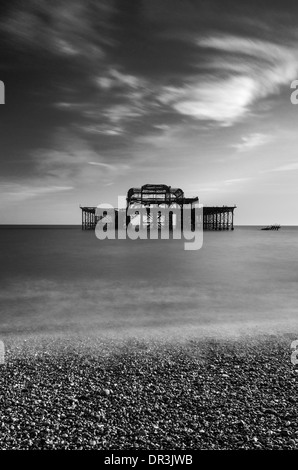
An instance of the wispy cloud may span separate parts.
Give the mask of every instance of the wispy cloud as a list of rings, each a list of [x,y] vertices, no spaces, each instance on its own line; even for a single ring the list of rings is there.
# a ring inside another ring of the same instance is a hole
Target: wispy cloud
[[[128,105],[122,105],[118,104],[120,105],[114,105],[110,107],[104,111],[104,114],[110,122],[115,123],[121,122],[122,120],[131,118],[135,118],[139,117],[143,115],[145,111],[144,108],[138,107],[140,106]]]
[[[188,189],[184,192],[190,195],[197,195],[203,193],[209,193],[218,192],[218,194],[222,194],[222,193],[227,191],[228,190],[230,191],[232,186],[238,186],[247,181],[251,180],[251,177],[238,177],[240,178],[235,178],[217,181],[211,182],[207,185],[201,184],[203,185],[199,185],[196,189]]]
[[[177,112],[199,120],[208,120],[215,121],[224,125],[230,125],[246,116],[250,111],[253,104],[258,100],[273,94],[279,93],[281,86],[289,84],[298,74],[298,55],[294,47],[288,47],[264,41],[234,36],[222,35],[197,39],[196,43],[200,49],[209,49],[212,53],[204,66],[208,73],[200,74],[194,78],[188,78],[181,87],[164,87],[159,97],[160,101],[173,107]]]
[[[250,177],[240,177],[242,178],[238,178],[228,179],[224,181],[224,184],[229,185],[240,183],[246,182],[247,181],[251,179]]]
[[[32,182],[27,184],[21,183],[12,183],[7,182],[3,183],[0,183],[0,190],[1,194],[2,202],[6,200],[13,201],[21,201],[32,198],[50,194],[51,193],[57,193],[65,191],[69,191],[74,188],[71,186],[36,186],[32,185]]]
[[[98,124],[100,125],[89,124],[91,125],[85,126],[80,126],[80,130],[91,134],[100,134],[108,136],[114,136],[121,135],[125,132],[123,128],[118,126],[118,127]]]
[[[89,161],[88,163],[89,165],[98,166],[114,172],[117,171],[124,171],[129,169],[130,167],[129,165],[123,164],[114,164],[114,165],[106,163],[93,161]]]
[[[235,73],[249,77],[253,80],[254,86],[254,92],[252,99],[268,96],[273,93],[277,93],[281,85],[288,85],[291,80],[297,75],[298,67],[298,57],[295,45],[286,47],[277,43],[229,35],[225,36],[218,36],[198,39],[197,43],[201,47],[213,50],[217,55],[212,61],[215,66],[218,58],[220,59],[220,67],[230,71],[234,69]]]
[[[228,125],[232,124],[235,120],[243,116],[247,111],[253,99],[255,85],[253,80],[249,77],[243,76],[232,76],[224,80],[207,77],[198,77],[197,83],[187,85],[180,89],[173,89],[165,88],[160,97],[161,101],[171,104],[174,109],[179,113],[190,116],[199,120],[209,120]]]
[[[133,75],[127,74],[113,68],[108,70],[105,74],[101,76],[96,78],[95,80],[99,87],[105,89],[109,89],[121,86],[129,87],[135,89],[146,87],[146,82],[138,77]]]
[[[252,149],[266,144],[272,141],[273,137],[272,136],[260,133],[253,133],[247,136],[243,136],[240,143],[231,145],[232,147],[237,149],[238,152],[246,152]]]
[[[51,148],[47,149],[37,149],[32,156],[35,162],[36,167],[35,172],[32,176],[32,182],[37,185],[36,182],[44,181],[45,185],[50,185],[54,187],[79,187],[82,183],[90,185],[99,183],[103,184],[112,182],[130,168],[129,162],[123,161],[123,156],[116,153],[111,158],[111,154],[107,156],[97,151],[95,147],[92,143],[65,130],[61,129],[57,134],[53,136]]]
[[[44,0],[33,0],[24,4],[18,3],[11,10],[5,21],[0,22],[0,29],[10,36],[19,47],[40,50],[45,50],[56,55],[72,57],[80,56],[89,61],[104,58],[103,45],[110,41],[107,32],[108,20],[113,11],[112,2],[105,0],[98,2],[74,0],[62,0],[58,2],[48,2]],[[93,10],[93,15],[89,13]]]
[[[196,189],[188,190],[184,190],[185,194],[187,194],[189,198],[190,197],[194,197],[198,195],[199,194],[203,193],[218,192],[219,190],[219,186],[216,185],[212,186],[206,186],[202,185]]]
[[[293,171],[298,170],[298,162],[294,162],[285,165],[274,168],[275,169],[267,170],[270,172],[280,172]]]

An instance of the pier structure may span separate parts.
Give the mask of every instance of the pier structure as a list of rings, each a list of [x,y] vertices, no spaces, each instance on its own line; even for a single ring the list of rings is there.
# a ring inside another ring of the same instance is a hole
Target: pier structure
[[[282,227],[278,224],[274,224],[272,225],[271,225],[261,228],[261,230],[278,230]]]
[[[170,186],[159,184],[146,184],[139,188],[129,188],[126,199],[126,209],[114,209],[115,225],[118,229],[119,211],[124,211],[127,213],[121,218],[126,226],[136,218],[134,217],[139,217],[137,223],[149,229],[157,222],[159,230],[165,223],[169,223],[169,230],[171,231],[177,222],[174,215],[175,211],[170,209],[178,206],[181,212],[180,223],[183,224],[183,211],[186,207],[191,209],[191,218],[192,228],[195,224],[195,209],[194,205],[199,201],[199,197],[187,198],[181,188],[173,188]],[[203,207],[203,229],[216,231],[225,230],[234,230],[234,212],[235,206],[211,206]],[[82,230],[94,230],[100,217],[96,215],[96,207],[92,206],[80,206],[82,213]],[[152,215],[152,208],[159,208],[157,221],[154,221]],[[146,209],[145,216],[140,217],[137,209],[141,207]],[[169,208],[168,215],[168,219],[165,218],[163,208]],[[135,211],[133,215],[129,214]],[[110,209],[107,210],[106,216]]]
[[[150,229],[156,225],[158,229],[167,224],[169,226],[169,230],[172,231],[175,225],[179,223],[183,226],[183,210],[186,208],[191,209],[192,225],[194,224],[194,213],[193,206],[195,202],[198,202],[198,197],[190,198],[186,198],[182,189],[160,184],[147,184],[139,188],[130,188],[127,194],[126,203],[126,209],[127,213],[131,212],[130,208],[137,211],[141,207],[145,209],[145,215],[141,216],[138,214],[131,216],[128,215],[127,222],[130,222],[133,218],[138,217],[138,224],[144,228]],[[174,209],[178,207],[180,211],[180,221],[178,221]],[[157,220],[154,219],[154,209],[157,209]],[[163,211],[162,208],[168,208],[168,211]]]
[[[234,209],[236,208],[236,204],[235,206],[225,206],[203,207],[203,230],[234,230]]]
[[[85,230],[95,229],[95,227],[98,221],[98,217],[96,215],[96,207],[90,207],[86,206],[84,207],[80,206],[80,207],[82,211],[82,229]]]

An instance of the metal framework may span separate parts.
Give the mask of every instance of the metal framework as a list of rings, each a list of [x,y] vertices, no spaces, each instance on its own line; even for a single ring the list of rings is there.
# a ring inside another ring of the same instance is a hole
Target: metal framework
[[[234,230],[234,210],[236,206],[229,206],[231,207],[226,206],[218,207],[219,206],[211,207],[203,207],[203,230]]]
[[[170,186],[158,184],[147,184],[139,188],[132,188],[128,190],[127,197],[127,207],[134,204],[140,204],[144,206],[157,205],[165,205],[169,206],[173,204],[177,204],[181,206],[185,204],[191,204],[198,201],[198,197],[192,198],[185,198],[184,193],[181,188],[173,188]]]
[[[96,215],[96,207],[81,207],[80,205],[80,207],[82,211],[82,229],[85,230],[95,229],[96,224],[98,220],[97,216]]]
[[[133,219],[127,215],[129,208],[137,207],[141,206],[146,208],[146,218],[140,222],[149,228],[152,223],[152,215],[150,211],[150,207],[158,207],[162,206],[170,208],[174,204],[180,206],[181,212],[185,206],[190,206],[192,221],[194,221],[195,211],[193,204],[199,200],[198,197],[190,198],[186,198],[182,189],[160,184],[147,184],[139,188],[130,188],[127,194],[126,203],[126,226]],[[225,206],[203,207],[203,230],[234,230],[234,212],[236,206]],[[82,213],[82,230],[94,230],[99,218],[96,214],[96,207],[84,207],[80,206]],[[160,229],[164,222],[161,210],[158,222],[158,226]],[[115,221],[116,229],[118,226],[118,218],[119,210],[115,208]],[[173,229],[173,222],[170,214],[170,229]]]

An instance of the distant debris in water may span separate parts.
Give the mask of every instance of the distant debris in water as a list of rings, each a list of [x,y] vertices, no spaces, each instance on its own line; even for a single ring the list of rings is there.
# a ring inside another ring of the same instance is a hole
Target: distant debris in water
[[[273,224],[275,225],[272,225],[261,228],[261,230],[278,230],[282,227],[278,224]]]

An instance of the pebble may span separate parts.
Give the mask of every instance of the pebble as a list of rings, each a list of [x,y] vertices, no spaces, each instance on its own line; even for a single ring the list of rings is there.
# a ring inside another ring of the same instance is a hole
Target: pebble
[[[13,354],[8,348],[6,354],[6,363],[1,369],[0,382],[1,419],[0,448],[4,449],[137,449],[161,450],[202,449],[297,449],[296,408],[298,391],[289,359],[289,342],[278,338],[274,341],[270,338],[253,344],[241,341],[221,342],[208,341],[177,344],[150,344],[130,341],[104,355],[96,350],[91,355],[89,349],[74,352],[75,348],[46,347],[47,354],[34,352],[29,358],[17,352]],[[25,346],[30,353],[30,341]]]

